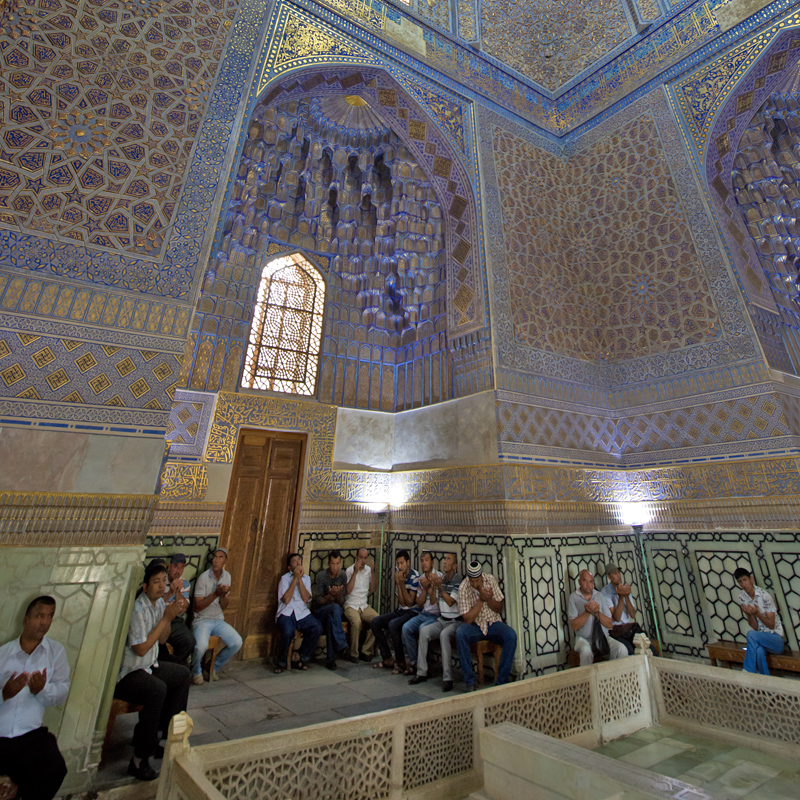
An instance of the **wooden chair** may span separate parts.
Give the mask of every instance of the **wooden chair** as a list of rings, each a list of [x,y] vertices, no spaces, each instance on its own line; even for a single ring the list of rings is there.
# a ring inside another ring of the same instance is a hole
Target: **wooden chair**
[[[485,639],[478,642],[472,649],[475,652],[477,661],[477,669],[476,678],[478,687],[484,686],[484,666],[483,661],[484,655],[493,655],[494,661],[494,670],[495,680],[496,682],[499,670],[499,664],[502,652],[502,647]]]
[[[143,709],[142,705],[134,704],[117,698],[113,698],[105,735],[101,752],[101,757],[98,769],[102,768],[106,760],[108,746],[117,716],[130,713],[138,713]]]

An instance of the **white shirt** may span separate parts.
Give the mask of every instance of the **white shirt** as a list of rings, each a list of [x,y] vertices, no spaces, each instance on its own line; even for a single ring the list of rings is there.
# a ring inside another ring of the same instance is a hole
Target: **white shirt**
[[[417,591],[417,597],[425,596],[425,602],[422,608],[422,613],[426,613],[432,615],[440,615],[441,612],[438,598],[431,603],[428,594],[428,590],[420,586],[420,587]],[[432,570],[432,575],[436,575],[442,577],[442,573],[436,570]]]
[[[44,707],[61,705],[66,700],[70,685],[68,664],[64,647],[60,643],[45,637],[30,655],[21,650],[20,639],[15,639],[0,647],[0,686],[4,686],[13,673],[30,673],[47,669],[47,676],[44,688],[34,696],[28,686],[23,687],[18,694],[4,702],[0,690],[0,737],[9,738],[21,736],[42,726]]]
[[[137,655],[133,650],[133,646],[144,643],[153,629],[162,619],[166,606],[162,596],[154,603],[148,598],[145,592],[141,592],[135,601],[131,616],[126,644],[117,680],[121,680],[128,674],[139,669],[151,674],[153,666],[158,666],[158,641],[142,656]]]
[[[213,568],[209,568],[196,579],[194,595],[195,599],[207,597],[213,593],[219,584],[230,586],[232,581],[231,576],[224,568],[219,579],[214,576]],[[220,603],[220,597],[215,597],[213,601],[205,608],[201,611],[195,611],[193,619],[193,623],[201,620],[224,620],[224,613]]]
[[[759,632],[775,633],[784,638],[784,631],[781,619],[776,606],[769,593],[758,586],[754,586],[754,597],[750,598],[749,594],[745,590],[741,590],[739,594],[739,601],[740,605],[755,605],[764,616],[770,613],[775,613],[774,628],[770,629],[757,617],[758,629]]]
[[[283,601],[283,596],[287,591],[294,577],[293,572],[288,572],[281,577],[278,591],[279,607],[276,615],[276,619],[282,615],[290,616],[294,612],[296,621],[302,619],[310,614],[307,604],[302,598],[300,593],[299,582],[295,585],[294,592],[288,604]],[[301,579],[310,596],[311,592],[311,583],[308,575],[303,575]]]
[[[345,602],[345,607],[353,608],[360,611],[368,606],[368,596],[372,570],[370,566],[365,564],[364,568],[357,574],[352,592],[347,594]],[[346,576],[348,584],[353,575],[354,565],[350,565],[346,570]]]

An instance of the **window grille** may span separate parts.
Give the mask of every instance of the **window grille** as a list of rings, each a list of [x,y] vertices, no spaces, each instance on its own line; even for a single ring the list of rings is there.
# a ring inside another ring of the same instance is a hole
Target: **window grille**
[[[302,255],[296,253],[275,260],[265,266],[262,273],[250,334],[242,387],[307,395],[314,395],[322,333],[325,288],[322,276]]]

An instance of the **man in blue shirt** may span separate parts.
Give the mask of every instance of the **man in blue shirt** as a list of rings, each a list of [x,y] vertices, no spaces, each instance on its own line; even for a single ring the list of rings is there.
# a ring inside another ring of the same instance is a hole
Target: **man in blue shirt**
[[[185,615],[181,614],[172,620],[170,632],[167,642],[172,648],[171,654],[165,645],[159,645],[159,653],[158,657],[160,661],[169,661],[185,665],[195,649],[195,638],[186,623]],[[186,556],[182,553],[175,553],[171,556],[167,571],[167,585],[164,596],[165,603],[169,605],[177,596],[182,596],[188,603],[190,599],[190,583],[182,577],[187,561]]]

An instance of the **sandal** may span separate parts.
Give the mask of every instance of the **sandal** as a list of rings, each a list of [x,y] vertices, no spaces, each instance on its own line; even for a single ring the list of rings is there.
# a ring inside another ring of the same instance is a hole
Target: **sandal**
[[[280,674],[284,672],[286,668],[282,666],[278,666],[274,668],[274,674]]]
[[[296,670],[307,671],[309,668],[307,664],[299,659],[295,661],[293,660],[291,664],[291,668]]]
[[[406,675],[407,666],[404,662],[397,662],[392,672],[393,675]]]
[[[373,669],[391,669],[394,667],[394,663],[393,659],[388,661],[381,661],[375,664],[371,664]]]
[[[416,675],[416,665],[412,665],[414,666],[408,666],[403,673],[404,675],[408,676],[412,676]]]

